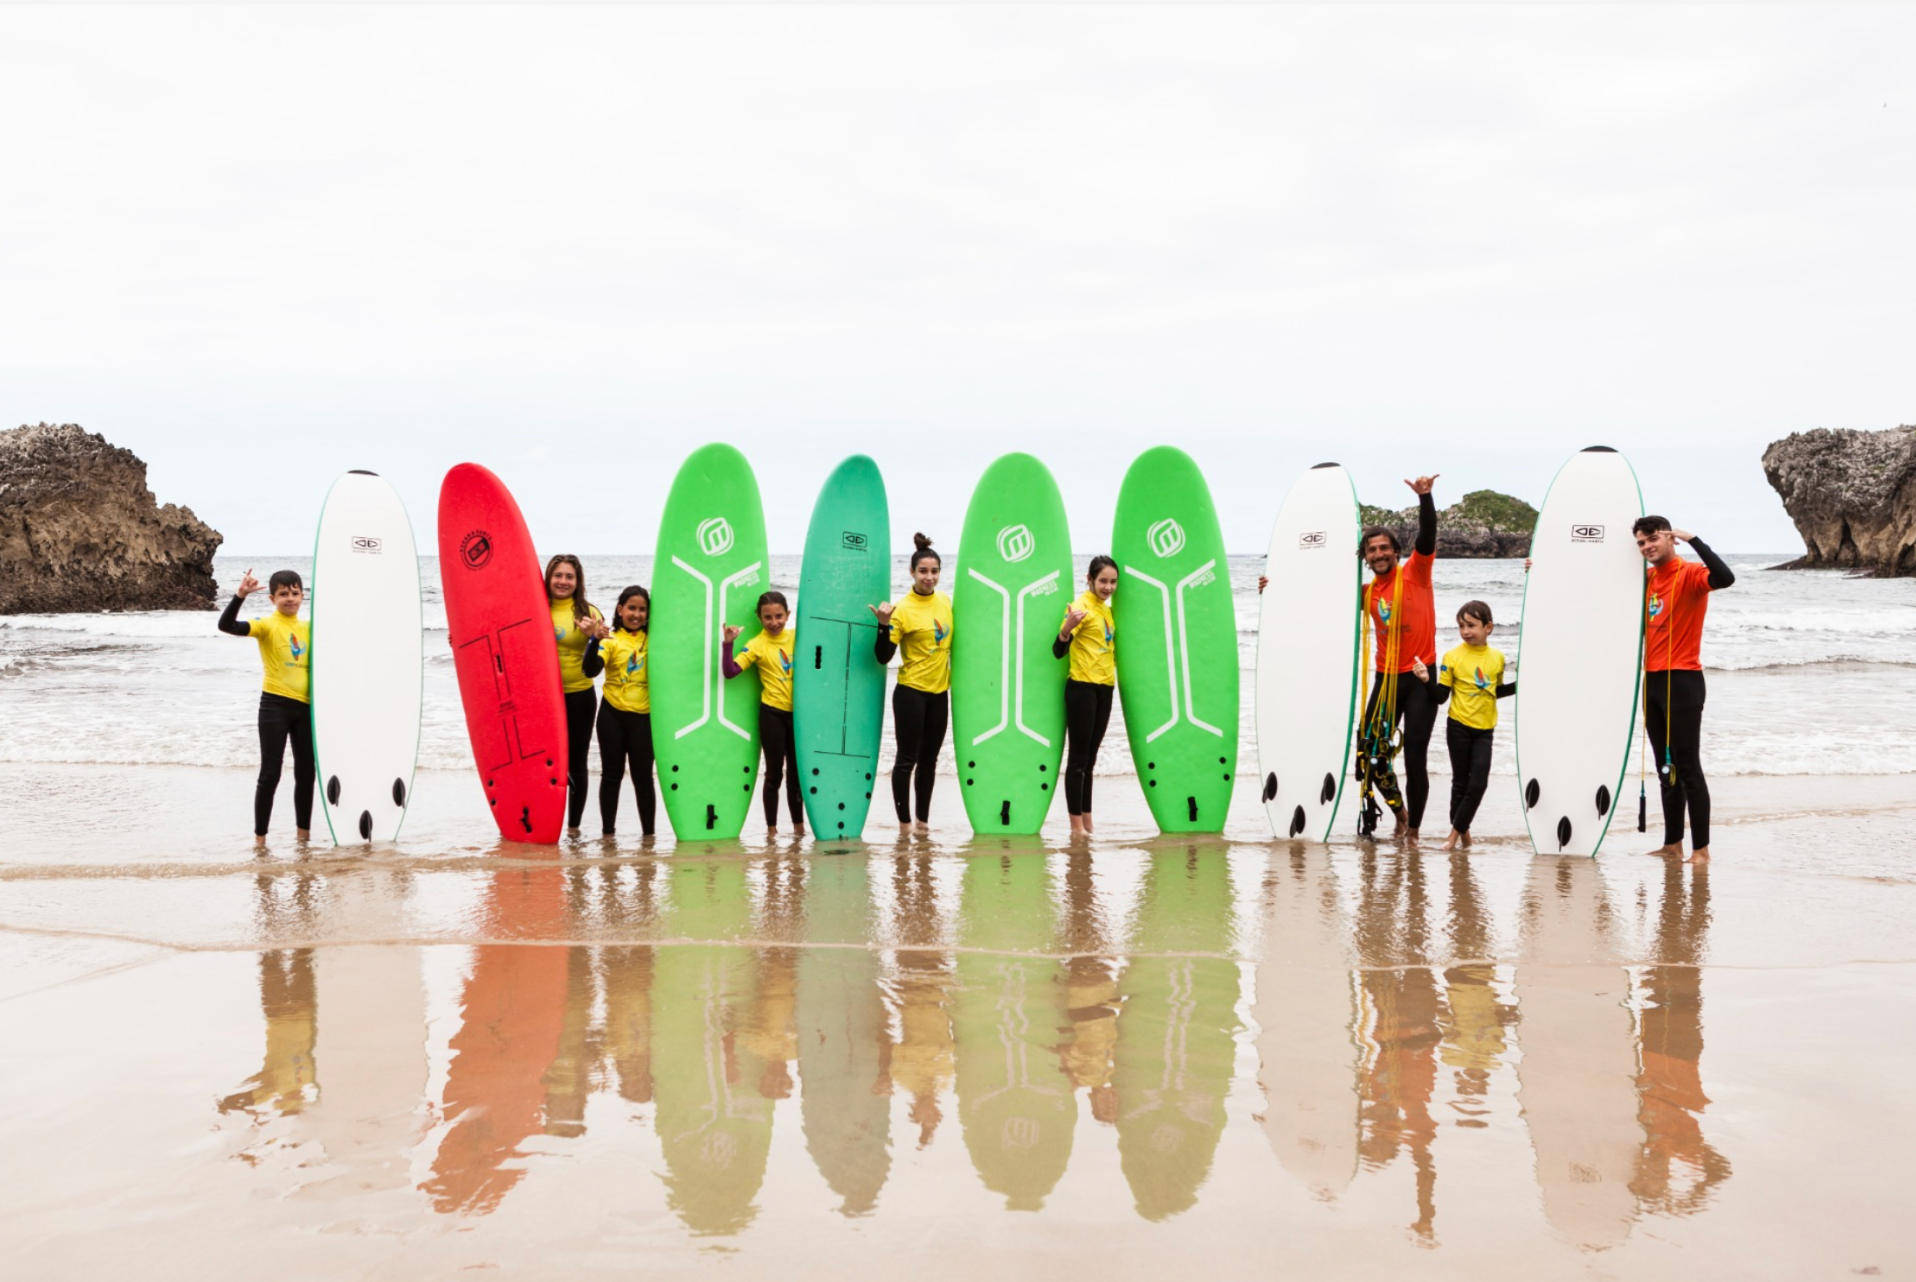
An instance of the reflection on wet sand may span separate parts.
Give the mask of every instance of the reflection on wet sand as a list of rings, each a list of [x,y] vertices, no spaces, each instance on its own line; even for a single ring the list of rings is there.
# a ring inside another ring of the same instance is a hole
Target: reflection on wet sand
[[[1225,1125],[1225,1101],[1234,1061],[1240,976],[1236,959],[1227,955],[1232,919],[1232,891],[1226,846],[1217,843],[1151,851],[1132,940],[1134,955],[1118,981],[1123,1014],[1118,1022],[1112,1079],[1121,1166],[1140,1216],[1159,1221],[1195,1204]]]
[[[1597,861],[1543,858],[1502,864],[1372,846],[1349,854],[1295,842],[1258,850],[1262,870],[1238,884],[1226,843],[1165,843],[1098,854],[1006,840],[976,843],[956,859],[918,851],[515,865],[487,874],[457,995],[441,1099],[427,1099],[430,1018],[419,948],[378,942],[403,936],[409,871],[373,868],[344,878],[301,867],[257,876],[255,910],[268,937],[307,943],[258,954],[261,1066],[217,1107],[248,1119],[240,1157],[257,1168],[295,1147],[302,1197],[410,1191],[442,1214],[487,1215],[593,1129],[647,1146],[668,1214],[695,1236],[742,1234],[792,1181],[773,1164],[778,1113],[841,1216],[873,1216],[954,1114],[971,1169],[1006,1211],[1042,1212],[1083,1150],[1079,1129],[1109,1125],[1136,1216],[1160,1223],[1198,1207],[1229,1152],[1228,1179],[1291,1185],[1319,1203],[1346,1202],[1357,1183],[1392,1172],[1413,1241],[1437,1245],[1440,1212],[1471,1194],[1473,1134],[1524,1134],[1530,1144],[1543,1224],[1580,1249],[1616,1247],[1642,1216],[1702,1212],[1732,1168],[1703,1132],[1702,977],[1711,913],[1708,872],[1670,863],[1643,888],[1647,959],[1632,964]],[[1234,1115],[1232,1089],[1239,1050],[1255,1050],[1254,1102]],[[1255,1150],[1221,1146],[1233,1124],[1262,1127]],[[1500,932],[1487,875],[1516,910]],[[1239,946],[1239,917],[1259,922],[1256,956]],[[1515,940],[1514,960],[1498,960],[1498,939]]]

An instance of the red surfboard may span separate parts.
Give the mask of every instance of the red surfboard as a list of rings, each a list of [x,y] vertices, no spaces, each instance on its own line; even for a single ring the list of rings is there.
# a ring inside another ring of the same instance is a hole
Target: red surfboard
[[[518,505],[499,478],[483,466],[464,462],[449,470],[442,484],[438,510],[440,569],[451,643],[474,758],[495,823],[505,839],[549,844],[558,842],[564,816],[568,759],[564,708],[556,645],[539,561]]]

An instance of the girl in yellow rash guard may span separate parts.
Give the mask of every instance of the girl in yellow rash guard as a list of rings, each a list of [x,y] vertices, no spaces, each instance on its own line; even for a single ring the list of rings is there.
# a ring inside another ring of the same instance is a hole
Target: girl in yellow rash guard
[[[1072,834],[1089,834],[1093,831],[1091,808],[1093,768],[1110,719],[1115,685],[1115,619],[1109,604],[1118,582],[1118,570],[1111,557],[1100,555],[1092,559],[1087,575],[1088,588],[1068,610],[1052,649],[1056,658],[1069,657],[1069,674],[1065,693],[1067,742],[1065,793]]]
[[[879,662],[887,664],[902,648],[903,656],[892,700],[897,749],[891,777],[895,806],[902,831],[928,832],[929,803],[935,780],[936,761],[946,734],[949,718],[950,651],[953,621],[951,600],[937,589],[943,562],[926,535],[917,532],[910,564],[912,590],[897,602],[869,606],[880,623],[874,651]],[[914,794],[916,822],[912,819]]]
[[[589,639],[582,658],[582,670],[588,678],[604,674],[604,696],[598,712],[596,732],[603,772],[599,795],[603,837],[614,836],[622,776],[629,765],[643,836],[650,839],[655,833],[656,798],[649,700],[649,592],[641,585],[630,585],[621,592],[614,614],[615,627],[603,638]]]
[[[735,658],[732,647],[742,628],[727,625],[723,632],[722,669],[727,680],[741,675],[746,667],[757,667],[761,682],[759,726],[765,765],[763,800],[768,838],[775,838],[781,775],[787,784],[788,804],[795,834],[802,835],[804,827],[793,718],[792,673],[796,630],[787,626],[790,608],[782,592],[766,591],[758,600],[756,613],[762,629]]]
[[[560,553],[549,560],[545,573],[546,591],[557,645],[567,724],[568,754],[568,836],[577,837],[586,802],[588,782],[588,757],[597,702],[592,677],[584,671],[584,652],[592,639],[603,640],[611,634],[600,612],[584,598],[584,572],[578,557]]]
[[[260,587],[249,568],[217,623],[223,633],[256,639],[265,673],[258,717],[261,760],[254,801],[256,845],[263,845],[288,743],[293,750],[296,838],[309,841],[315,777],[310,711],[310,623],[297,617],[303,598],[303,583],[296,571],[284,570],[271,574],[268,587],[275,611],[264,618],[242,622],[237,617],[243,598]]]

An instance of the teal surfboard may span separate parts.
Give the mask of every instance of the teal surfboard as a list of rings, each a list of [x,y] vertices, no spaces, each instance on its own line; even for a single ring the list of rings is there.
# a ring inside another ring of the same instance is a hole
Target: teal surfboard
[[[1054,657],[1051,648],[1075,592],[1067,519],[1059,489],[1045,465],[1030,454],[1012,453],[995,460],[978,482],[966,512],[953,588],[952,721],[955,754],[967,816],[975,833],[1038,833],[1058,788],[1063,747],[1066,662]]]
[[[769,581],[767,548],[760,494],[751,466],[736,448],[714,443],[697,450],[682,464],[666,502],[656,551],[650,625],[651,720],[659,786],[673,831],[680,841],[737,838],[749,809],[757,776],[759,680],[753,672],[727,682],[718,655],[724,625],[737,625],[749,636],[756,630],[755,603]]]
[[[816,839],[859,839],[868,814],[878,763],[887,671],[874,655],[875,620],[868,607],[889,599],[889,519],[886,488],[876,463],[858,454],[843,461],[826,480],[813,511],[804,548],[797,612],[793,695],[797,758],[805,807]]]
[[[1160,829],[1166,832],[1221,832],[1226,819],[1238,758],[1239,714],[1239,655],[1224,543],[1208,487],[1195,461],[1175,447],[1156,447],[1139,456],[1124,477],[1117,504],[1112,553],[1121,573],[1113,607],[1118,632],[1117,665],[1123,716],[1140,784]]]

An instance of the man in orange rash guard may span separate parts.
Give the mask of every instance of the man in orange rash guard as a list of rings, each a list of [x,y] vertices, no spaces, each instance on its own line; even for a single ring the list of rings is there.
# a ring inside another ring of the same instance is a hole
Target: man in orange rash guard
[[[1386,682],[1395,681],[1394,715],[1403,721],[1404,809],[1397,813],[1395,834],[1416,841],[1429,793],[1427,754],[1438,706],[1432,687],[1414,673],[1419,659],[1433,672],[1436,666],[1436,638],[1432,567],[1436,546],[1436,512],[1432,491],[1436,475],[1405,482],[1418,496],[1419,528],[1411,556],[1400,563],[1401,550],[1394,532],[1377,526],[1364,530],[1360,554],[1375,576],[1364,597],[1374,639],[1376,680],[1362,724],[1369,725]],[[1395,672],[1387,673],[1394,612],[1398,612]]]
[[[1710,798],[1700,759],[1701,722],[1706,693],[1699,646],[1711,592],[1733,585],[1736,576],[1717,554],[1690,532],[1673,529],[1667,518],[1646,514],[1633,525],[1633,534],[1647,565],[1645,592],[1645,717],[1651,748],[1659,773],[1665,844],[1650,854],[1681,856],[1686,805],[1691,836],[1692,862],[1708,861]],[[1677,541],[1687,542],[1701,559],[1700,565],[1677,555]]]

